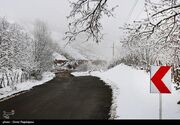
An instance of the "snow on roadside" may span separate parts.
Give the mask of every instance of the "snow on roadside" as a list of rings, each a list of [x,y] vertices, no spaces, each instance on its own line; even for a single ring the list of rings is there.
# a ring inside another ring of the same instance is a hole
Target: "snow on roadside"
[[[112,90],[113,100],[112,98],[111,112],[110,110],[111,118],[109,119],[114,119],[119,117],[116,116],[118,116],[116,111],[117,107],[117,98],[116,94],[117,96],[119,92],[119,88],[115,85],[114,86],[113,82],[108,79],[102,79],[104,78],[100,75],[102,75],[102,71],[88,71],[84,72],[75,72],[71,73],[72,75],[77,77],[82,76],[93,76],[98,77],[102,80],[108,85],[111,86]]]
[[[151,94],[150,91],[150,75],[144,71],[142,70],[138,70],[122,64],[119,65],[107,71],[103,72],[93,72],[75,73],[71,73],[76,76],[81,76],[81,73],[83,76],[88,75],[95,76],[100,78],[108,84],[110,85],[113,91],[113,103],[111,109],[111,117],[117,119],[158,119],[159,117],[159,94]],[[167,94],[163,95],[163,106],[162,117],[165,119],[180,119],[180,106],[176,104],[180,99],[180,93],[172,88],[173,91],[172,94],[167,95]]]
[[[22,83],[18,83],[16,86],[16,90],[12,91],[12,90],[9,86],[4,88],[1,88],[0,91],[0,97],[1,101],[5,100],[9,97],[20,92],[24,91],[29,90],[36,86],[41,85],[51,80],[55,77],[55,74],[51,72],[46,72],[42,74],[43,77],[41,81],[34,80],[30,80]]]
[[[77,77],[80,76],[87,76],[91,75],[89,71],[85,71],[87,72],[73,72],[71,73],[72,75]]]

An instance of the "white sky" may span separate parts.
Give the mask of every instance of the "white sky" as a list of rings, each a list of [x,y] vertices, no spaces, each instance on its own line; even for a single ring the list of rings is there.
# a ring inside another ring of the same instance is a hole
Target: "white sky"
[[[30,26],[36,19],[40,19],[48,23],[54,35],[53,36],[59,41],[57,42],[62,42],[62,39],[63,35],[67,28],[67,21],[66,17],[69,13],[70,9],[69,5],[68,0],[0,0],[0,16],[4,16],[8,18],[7,19],[15,21],[22,24],[26,26]],[[131,9],[136,1],[138,1],[136,6],[129,20],[129,22],[130,22],[143,16],[143,12],[144,0],[109,0],[108,2],[110,6],[112,6],[119,5],[119,6],[115,11],[115,18],[107,18],[105,17],[102,22],[103,22],[105,36],[103,42],[97,45],[97,44],[90,42],[83,45],[80,42],[81,46],[85,47],[91,45],[92,50],[91,51],[102,56],[102,55],[107,58],[108,57],[112,58],[112,44],[114,41],[116,46],[116,50],[118,49],[119,41],[122,34],[118,27],[122,26],[127,20],[129,14]],[[119,55],[119,54],[117,50],[114,54]]]

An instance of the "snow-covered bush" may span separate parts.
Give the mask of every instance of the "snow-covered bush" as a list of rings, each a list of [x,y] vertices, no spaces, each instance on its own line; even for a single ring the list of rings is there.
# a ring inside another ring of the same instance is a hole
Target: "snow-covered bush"
[[[29,75],[28,73],[23,71],[24,70],[18,69],[10,69],[12,70],[8,69],[3,69],[5,70],[1,70],[0,75],[0,86],[1,88],[5,87],[10,86],[11,89],[14,90],[16,89],[15,85],[19,83],[21,83],[29,79]]]

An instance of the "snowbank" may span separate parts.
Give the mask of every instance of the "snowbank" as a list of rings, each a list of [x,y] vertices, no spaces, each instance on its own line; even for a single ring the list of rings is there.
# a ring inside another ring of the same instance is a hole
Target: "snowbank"
[[[107,71],[103,72],[93,72],[75,73],[71,73],[76,76],[87,75],[96,76],[100,78],[108,84],[110,85],[113,90],[113,103],[111,109],[111,117],[117,119],[159,119],[159,94],[151,94],[150,91],[150,74],[149,74],[142,70],[137,70],[128,66],[121,64]],[[177,105],[177,103],[180,99],[180,93],[172,88],[173,91],[172,94],[162,96],[162,115],[163,119],[180,119],[180,105]]]
[[[9,86],[4,88],[1,88],[0,91],[0,97],[1,101],[5,100],[9,97],[12,97],[12,95],[16,96],[15,94],[19,93],[20,92],[32,89],[34,86],[37,86],[45,83],[51,80],[55,77],[55,76],[56,75],[50,72],[46,72],[42,74],[43,77],[44,78],[40,81],[33,80],[22,83],[20,83],[16,84],[16,90],[12,91],[12,90]]]

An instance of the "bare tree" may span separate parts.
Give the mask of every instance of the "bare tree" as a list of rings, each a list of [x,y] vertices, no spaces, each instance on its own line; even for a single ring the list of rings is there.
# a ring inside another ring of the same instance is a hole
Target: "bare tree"
[[[100,21],[103,15],[112,16],[113,16],[112,11],[116,8],[109,9],[107,4],[107,0],[78,0],[74,1],[70,1],[70,2],[72,9],[68,18],[70,20],[69,27],[69,31],[68,31],[65,33],[66,35],[65,39],[68,39],[69,42],[74,40],[80,35],[85,35],[86,37],[86,41],[87,41],[91,38],[97,42],[97,43],[100,42],[103,37],[103,34],[101,33],[102,27],[102,25]]]

